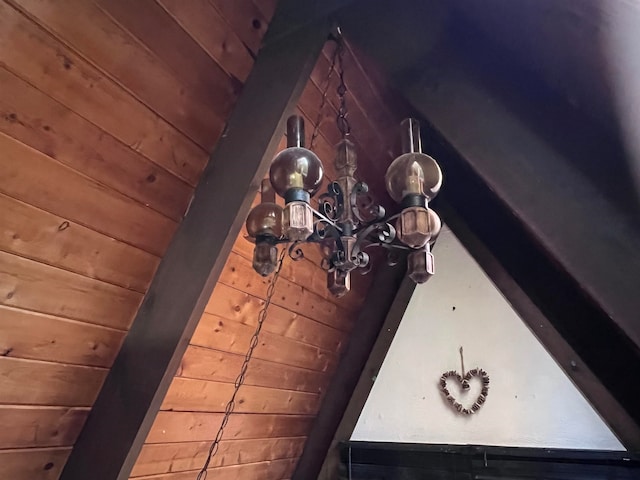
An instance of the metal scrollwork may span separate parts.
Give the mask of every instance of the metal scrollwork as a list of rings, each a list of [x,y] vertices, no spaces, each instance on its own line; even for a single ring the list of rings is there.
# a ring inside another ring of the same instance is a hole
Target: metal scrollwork
[[[368,263],[357,270],[358,273],[363,276],[366,275],[372,271],[372,268],[373,266],[371,262],[368,262]]]
[[[340,234],[335,225],[329,221],[323,220],[321,219],[316,221],[314,225],[314,232],[308,241],[319,242],[331,238],[339,238]]]
[[[384,222],[379,222],[370,225],[360,232],[358,234],[358,246],[363,245],[365,241],[370,246],[369,244],[391,244],[394,240],[396,236],[396,229],[391,224]]]
[[[389,250],[387,254],[387,256],[386,261],[389,266],[396,266],[400,261],[400,257],[397,251],[393,250]]]
[[[354,187],[350,195],[350,203],[353,215],[359,220],[359,222],[364,224],[383,219],[386,213],[385,208],[375,203],[369,192],[369,188],[367,184],[363,182],[358,182]]]
[[[303,250],[299,247],[300,242],[294,242],[289,246],[288,251],[288,256],[294,261],[299,261],[303,259],[304,258],[304,254]]]
[[[330,259],[326,257],[323,257],[321,261],[321,265],[320,265],[322,269],[328,272],[332,270],[332,267]]]
[[[332,182],[328,187],[327,192],[320,196],[320,208],[323,214],[328,218],[334,221],[341,217],[344,211],[344,194],[340,185],[336,182]]]
[[[363,268],[367,266],[369,264],[370,258],[369,254],[363,251],[358,251],[354,256],[354,263],[356,263],[358,267],[359,268]]]

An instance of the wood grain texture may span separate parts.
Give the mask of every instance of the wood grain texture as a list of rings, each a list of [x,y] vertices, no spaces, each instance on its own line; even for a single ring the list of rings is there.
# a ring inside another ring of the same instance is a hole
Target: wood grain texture
[[[46,29],[120,84],[149,107],[205,149],[211,148],[220,132],[222,123],[215,106],[203,101],[171,72],[163,62],[102,11],[94,3],[80,0],[68,0],[63,3],[39,0],[12,0],[12,2]],[[158,7],[137,2],[136,8],[131,8],[132,13],[149,14]]]
[[[236,401],[235,413],[278,414],[290,414],[311,415],[315,414],[319,405],[320,398],[318,394],[288,390],[243,385],[240,389]],[[226,406],[233,393],[234,384],[175,377],[166,395],[161,408],[165,410],[178,411],[224,412]]]
[[[7,357],[41,360],[90,366],[110,367],[124,337],[124,332],[103,327],[22,310],[1,306],[0,311],[2,326],[0,333],[0,355]]]
[[[131,244],[159,256],[163,254],[176,228],[176,223],[168,218],[113,191],[45,155],[22,144],[0,132],[0,149],[3,153],[3,162],[0,171],[0,190],[7,195],[84,225],[95,230]]]
[[[2,252],[0,252],[0,304],[84,321],[124,330],[128,327],[142,299],[139,293],[36,262]]]
[[[290,338],[299,342],[335,352],[339,352],[344,340],[344,333],[338,330],[276,305],[270,305],[268,315],[263,327],[264,331]],[[205,309],[209,313],[254,327],[257,323],[258,312],[264,307],[264,300],[221,283],[218,283]]]
[[[0,403],[30,405],[45,405],[79,407],[92,405],[107,373],[106,369],[98,368],[19,359],[4,357],[0,357]]]
[[[0,144],[3,157],[0,179],[0,403],[0,444],[0,466],[0,478],[56,480],[98,391],[154,273],[184,213],[212,149],[249,73],[276,4],[274,0],[142,0],[133,4],[124,0],[68,0],[8,0],[0,3]],[[208,475],[232,480],[290,478],[313,419],[370,283],[369,278],[355,278],[353,294],[337,301],[328,294],[319,252],[311,251],[303,262],[286,264],[263,333],[225,437]],[[266,285],[251,269],[252,246],[239,237],[221,282],[214,292],[165,400],[160,413],[132,475],[175,480],[194,477],[221,419],[220,411],[228,399],[263,303]],[[333,144],[340,138],[334,123],[335,107],[328,104],[315,148],[327,166],[327,182],[335,177]],[[305,117],[309,137],[318,113],[319,84],[310,81],[295,111]],[[372,123],[354,85],[363,78],[349,79],[349,105],[356,113],[358,126]],[[364,158],[385,143],[373,132],[353,133]],[[326,58],[313,70],[316,81],[325,75]]]
[[[296,34],[295,39],[285,39],[263,50],[229,121],[227,135],[217,145],[204,177],[197,188],[194,200],[158,271],[136,320],[126,339],[96,404],[62,474],[62,478],[79,478],[97,470],[100,478],[124,477],[131,471],[140,448],[182,356],[186,345],[208,299],[255,194],[255,188],[264,174],[280,139],[287,112],[293,107],[324,40],[329,25],[319,23]],[[287,433],[287,427],[301,428],[288,423],[300,416],[260,414],[253,421],[245,420],[232,438],[240,438],[260,431],[267,432],[257,438],[276,436],[301,436],[300,430]],[[309,407],[295,399],[317,398],[317,394],[293,391],[287,395],[303,411],[309,411]],[[102,438],[108,438],[114,444],[108,453],[100,448]],[[179,384],[206,385],[203,380],[179,379]],[[318,355],[318,347],[297,343],[298,347]],[[170,30],[156,27],[155,35],[169,34]],[[163,419],[159,416],[150,436],[151,442],[156,427]],[[238,413],[231,421],[242,421],[244,414]],[[192,426],[188,433],[192,438],[198,427]],[[271,85],[270,95],[265,95],[265,85]],[[252,132],[252,141],[247,143],[247,131]],[[165,61],[178,63],[166,54]],[[142,37],[142,30],[137,30],[135,36]],[[143,27],[127,25],[128,30]],[[174,21],[163,9],[163,16]],[[284,411],[274,404],[273,411]],[[219,389],[228,388],[229,383],[224,383]],[[230,162],[232,157],[243,161]],[[188,37],[195,47],[201,47]]]
[[[235,32],[218,11],[208,0],[193,0],[186,2],[179,0],[158,0],[161,6],[180,24],[220,67],[241,82],[245,81],[253,65],[253,59]]]
[[[3,93],[0,97],[0,131],[114,190],[175,220],[180,220],[187,206],[193,190],[188,184],[131,149],[69,109],[33,87],[5,69],[0,68],[0,81],[3,86]]]
[[[89,408],[43,407],[8,405],[0,405],[0,443],[0,449],[8,449],[35,447],[72,446],[83,426],[89,412]]]
[[[3,1],[0,5],[0,61],[4,67],[112,135],[138,152],[194,185],[203,169],[207,159],[205,151],[156,114],[134,99],[123,89],[99,71]]]
[[[328,381],[328,376],[322,372],[317,372],[299,367],[295,367],[257,358],[252,358],[245,377],[245,385],[280,388],[315,393],[322,393]],[[236,354],[190,345],[187,349],[177,373],[177,375],[187,378],[192,378],[231,383],[235,382],[244,358],[244,354]]]
[[[180,27],[162,6],[154,0],[137,0],[134,6],[126,0],[96,0],[97,4],[116,21],[125,28],[168,66],[187,88],[193,96],[210,110],[207,149],[213,148],[218,137],[222,130],[223,124],[236,100],[240,87],[240,83],[230,78],[224,71],[200,46],[187,32]]]
[[[267,19],[251,0],[209,0],[221,13],[248,49],[254,54],[258,52],[264,35],[267,29],[269,23]]]
[[[83,275],[139,292],[144,294],[159,262],[159,258],[144,251],[80,225],[65,218],[47,212],[0,193],[0,210],[2,214],[0,225],[0,250]]]
[[[147,444],[200,441],[212,441],[223,416],[218,413],[201,413],[160,411],[147,439]],[[232,416],[225,430],[225,436],[226,440],[305,436],[313,420],[313,416],[285,415],[264,415],[238,414]]]
[[[304,344],[264,331],[260,336],[259,342],[254,352],[255,358],[266,360],[287,365],[301,367],[320,372],[332,371],[338,361],[335,353]],[[247,352],[255,327],[249,326],[206,313],[202,317],[190,344],[243,355]]]
[[[288,260],[283,265],[280,275],[293,283],[304,287],[328,301],[352,312],[360,308],[364,299],[361,289],[354,286],[350,294],[340,298],[333,296],[327,289],[327,281],[326,272],[320,265],[321,261],[321,254],[317,245],[313,244],[301,245],[305,258],[309,253],[312,258],[318,259],[316,263],[306,258],[297,261]],[[245,238],[246,233],[244,229],[233,245],[233,252],[252,262],[254,245]],[[362,276],[356,273],[353,277],[353,282],[358,284]]]
[[[311,291],[284,278],[280,278],[276,288],[273,303],[282,307],[301,314],[342,331],[349,331],[352,326],[354,320],[350,312],[328,301]],[[260,298],[265,297],[269,279],[255,275],[250,261],[232,252],[229,256],[224,270],[219,282]]]
[[[216,468],[208,471],[211,476],[215,475],[216,480],[242,480],[246,479],[259,480],[265,480],[280,479],[291,474],[295,466],[296,458],[284,459],[230,466]],[[199,471],[188,471],[186,472],[176,473],[147,477],[137,477],[141,480],[192,480]]]
[[[335,298],[329,293],[326,287],[326,271],[322,268],[323,262],[323,256],[317,244],[300,245],[305,257],[297,262],[289,262],[283,266],[282,276],[297,283],[295,279],[299,277],[301,285],[309,287],[313,291],[328,300],[351,311],[360,309],[374,275],[361,275],[357,274],[352,276],[352,291],[343,298]],[[252,262],[254,244],[246,240],[246,228],[242,232],[233,245],[233,251]],[[312,197],[312,205],[317,209],[318,205],[314,203],[316,199]],[[299,269],[302,273],[296,273]],[[259,203],[259,198],[255,203]]]
[[[0,450],[0,478],[15,480],[57,480],[62,469],[71,451],[70,447],[64,448],[42,448],[18,450]]]
[[[216,467],[283,459],[289,459],[299,456],[304,445],[305,437],[290,437],[286,438],[272,438],[241,440],[222,440],[218,452],[213,458],[211,464],[212,469]],[[203,465],[210,446],[209,442],[191,442],[187,443],[175,443],[152,445],[144,445],[131,477],[178,472],[198,469]]]

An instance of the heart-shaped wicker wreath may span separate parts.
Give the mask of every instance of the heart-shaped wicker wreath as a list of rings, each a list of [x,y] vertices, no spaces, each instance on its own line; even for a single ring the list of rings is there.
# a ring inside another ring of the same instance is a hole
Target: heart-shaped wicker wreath
[[[467,415],[473,414],[480,410],[481,406],[485,403],[488,394],[489,386],[489,377],[486,371],[480,368],[475,368],[466,373],[464,377],[455,371],[449,371],[442,374],[439,382],[440,390],[454,409],[460,413]],[[476,376],[480,378],[482,382],[482,389],[477,399],[473,404],[470,409],[465,408],[452,396],[447,388],[447,379],[454,378],[460,383],[463,390],[470,389],[469,380]]]

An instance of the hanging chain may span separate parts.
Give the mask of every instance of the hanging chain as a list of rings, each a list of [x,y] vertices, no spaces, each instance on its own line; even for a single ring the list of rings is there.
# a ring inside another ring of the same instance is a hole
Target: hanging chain
[[[243,385],[249,364],[255,349],[259,343],[259,336],[275,291],[275,287],[281,271],[287,248],[283,247],[279,257],[276,269],[267,290],[265,302],[258,315],[257,325],[252,337],[239,374],[235,380],[233,393],[225,408],[224,415],[215,438],[210,447],[207,458],[202,468],[198,474],[195,480],[205,480],[207,477],[207,470],[212,459],[218,451],[225,429],[234,410],[236,398],[240,387]]]
[[[319,107],[310,142],[310,150],[314,151],[315,144],[320,132],[320,127],[322,120],[323,114],[327,101],[328,93],[333,75],[336,69],[336,65],[340,49],[342,44],[342,40],[340,36],[333,38],[336,44],[334,51],[333,50],[330,66],[327,75],[324,81],[324,88],[323,86],[321,101]]]
[[[344,45],[340,38],[337,49],[338,53],[337,58],[338,73],[340,82],[338,86],[337,91],[340,103],[336,120],[337,126],[344,140],[351,132],[351,127],[348,121],[347,116],[346,96],[347,88],[344,79]]]
[[[281,271],[287,249],[283,248],[280,254],[277,266],[271,281],[268,287],[264,304],[258,315],[258,321],[239,374],[235,381],[233,394],[225,407],[224,415],[216,435],[210,447],[208,455],[202,468],[198,474],[195,480],[206,480],[210,463],[212,459],[219,450],[219,445],[223,437],[224,431],[235,408],[235,401],[240,388],[244,383],[249,363],[259,342],[259,336],[275,291],[275,287]],[[344,50],[342,38],[339,31],[335,39],[336,45],[325,81],[317,117],[312,134],[310,144],[310,150],[314,149],[316,141],[319,135],[323,112],[325,108],[332,77],[337,68],[340,81],[337,91],[340,100],[340,104],[336,122],[344,139],[350,132],[350,126],[346,117],[347,113],[345,95],[347,90],[344,80],[344,73],[343,62]]]

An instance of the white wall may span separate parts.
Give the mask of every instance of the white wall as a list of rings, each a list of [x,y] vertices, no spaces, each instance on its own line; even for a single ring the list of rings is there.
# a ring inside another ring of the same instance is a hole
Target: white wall
[[[440,237],[436,250],[436,275],[426,284],[417,287],[352,436],[354,440],[457,444],[477,444],[513,446],[625,450],[620,443],[533,335],[450,231],[446,229]],[[477,414],[468,417],[456,414],[444,400],[438,388],[439,375],[448,370],[461,370],[458,349],[464,347],[465,366],[467,370],[477,366],[484,368],[490,374],[491,382],[487,402]]]

